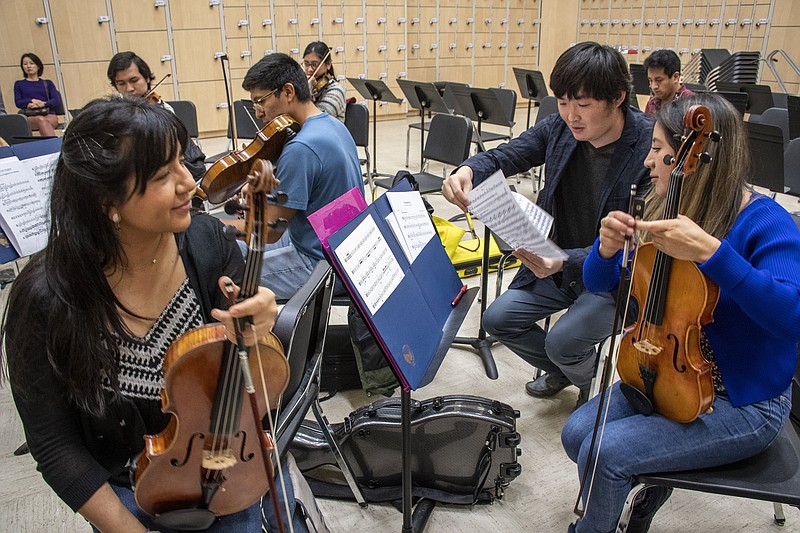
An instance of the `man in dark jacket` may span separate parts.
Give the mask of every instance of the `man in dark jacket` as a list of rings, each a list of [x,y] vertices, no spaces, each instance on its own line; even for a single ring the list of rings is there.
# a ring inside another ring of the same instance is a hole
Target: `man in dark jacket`
[[[545,163],[546,175],[545,185],[539,193],[537,203],[554,217],[552,239],[569,255],[565,261],[538,257],[521,248],[514,253],[524,263],[508,290],[492,303],[483,316],[484,328],[492,335],[533,366],[547,373],[526,385],[526,391],[534,397],[550,397],[572,383],[579,388],[578,407],[587,400],[596,360],[595,344],[610,335],[613,324],[614,300],[611,294],[585,292],[582,281],[582,265],[598,233],[600,220],[611,210],[627,210],[632,183],[643,193],[649,183],[648,171],[643,164],[650,147],[652,126],[642,113],[627,106],[631,83],[625,59],[612,48],[586,41],[568,49],[557,59],[549,85],[557,97],[559,113],[546,118],[508,143],[470,158],[447,178],[442,190],[448,200],[464,210],[468,208],[468,191],[499,169],[508,177]],[[536,322],[562,310],[564,314],[545,332]]]

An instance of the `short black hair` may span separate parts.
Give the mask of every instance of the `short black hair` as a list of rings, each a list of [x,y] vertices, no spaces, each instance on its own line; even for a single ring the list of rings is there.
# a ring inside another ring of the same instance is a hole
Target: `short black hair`
[[[107,76],[112,86],[115,86],[115,77],[116,73],[128,69],[132,63],[136,65],[139,71],[147,81],[148,90],[155,77],[147,63],[140,57],[131,51],[126,51],[115,54],[110,61],[107,71]]]
[[[303,58],[310,53],[317,55],[322,60],[324,59],[323,63],[330,65],[329,72],[331,76],[335,77],[334,69],[332,63],[332,59],[330,55],[331,51],[330,47],[325,42],[319,41],[309,43],[303,53]]]
[[[20,63],[20,67],[22,71],[24,79],[27,78],[27,74],[22,66],[23,61],[26,57],[36,64],[38,68],[37,72],[37,76],[41,76],[43,72],[44,68],[43,63],[37,55],[33,53],[26,53],[21,56]]]
[[[279,90],[287,83],[292,84],[299,101],[303,102],[312,100],[307,79],[300,64],[288,55],[281,53],[273,53],[263,57],[249,69],[242,83],[242,88],[247,91],[257,89],[270,91]]]
[[[632,82],[626,61],[619,52],[608,46],[589,41],[576,44],[561,54],[553,68],[550,79],[550,87],[557,98],[569,98],[586,97],[613,103],[624,93],[629,96],[632,91]],[[619,107],[625,109],[628,104],[628,98],[624,98]]]
[[[645,71],[652,69],[662,69],[668,77],[672,77],[675,72],[681,72],[681,62],[679,57],[674,51],[667,49],[662,49],[655,51],[646,58],[643,64]]]

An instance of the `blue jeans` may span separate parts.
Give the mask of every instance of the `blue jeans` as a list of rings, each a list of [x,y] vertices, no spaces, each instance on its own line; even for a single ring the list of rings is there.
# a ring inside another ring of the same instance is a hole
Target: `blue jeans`
[[[776,438],[787,418],[791,407],[790,388],[777,397],[741,407],[733,407],[726,394],[717,395],[713,405],[713,412],[702,415],[692,423],[685,424],[669,420],[659,415],[644,416],[635,411],[622,394],[618,383],[612,386],[610,404],[591,495],[584,516],[575,526],[578,533],[605,533],[614,531],[635,475],[657,472],[688,470],[723,465],[752,456],[766,448]],[[569,458],[577,464],[579,476],[583,474],[600,397],[598,395],[571,415],[562,431],[562,444]],[[586,488],[583,497],[586,501]]]
[[[262,533],[262,521],[268,532],[275,532],[279,531],[273,507],[268,493],[260,500],[248,508],[237,513],[221,517],[205,532],[212,533]],[[177,531],[157,525],[151,516],[140,509],[135,501],[133,490],[129,487],[110,484],[112,488],[125,506],[140,522],[148,528],[163,533],[174,533]],[[295,533],[309,533],[304,521],[296,509],[296,502],[288,469],[284,460],[282,464],[283,478],[287,493],[293,528]],[[286,515],[282,484],[276,478],[276,486],[282,515]],[[284,518],[284,531],[289,531],[288,526]],[[97,529],[93,527],[94,533],[100,533]]]
[[[510,289],[501,295],[488,307],[483,316],[483,325],[486,331],[531,365],[549,373],[562,373],[578,388],[588,388],[593,376],[596,357],[595,345],[610,335],[613,325],[615,303],[611,294],[584,291],[577,295],[571,287],[558,288],[552,278],[548,276],[520,289]],[[547,334],[536,322],[564,309],[568,309],[550,328]]]
[[[297,250],[291,241],[288,232],[284,232],[280,239],[274,243],[265,245],[263,255],[263,261],[260,278],[260,285],[268,288],[273,291],[278,300],[289,300],[308,279],[317,264],[318,260]],[[243,253],[246,257],[247,245],[242,241],[237,241]]]

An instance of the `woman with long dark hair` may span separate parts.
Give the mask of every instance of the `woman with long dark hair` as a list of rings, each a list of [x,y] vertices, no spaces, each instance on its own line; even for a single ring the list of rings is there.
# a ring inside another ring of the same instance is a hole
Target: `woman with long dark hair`
[[[52,136],[56,133],[54,129],[58,124],[58,119],[55,110],[61,106],[61,96],[52,81],[41,78],[44,70],[44,65],[40,58],[34,53],[26,53],[21,56],[20,65],[24,78],[15,82],[14,89],[15,102],[21,113],[26,116],[32,130],[37,131],[44,136]]]
[[[602,219],[599,235],[583,267],[585,287],[593,291],[613,291],[618,284],[625,237],[637,234],[639,242],[651,241],[656,249],[676,259],[696,263],[700,271],[719,287],[720,294],[712,322],[702,327],[700,344],[703,357],[710,362],[715,399],[712,408],[687,424],[656,414],[646,416],[637,411],[615,384],[610,391],[610,404],[590,496],[584,517],[569,528],[577,533],[614,531],[634,476],[647,473],[712,467],[745,459],[765,449],[778,436],[790,412],[790,385],[797,360],[797,347],[800,336],[800,233],[788,212],[770,198],[759,193],[750,186],[751,168],[747,138],[740,116],[727,101],[715,94],[703,94],[666,105],[656,114],[651,149],[645,162],[652,180],[642,221],[615,210]],[[696,103],[707,107],[722,141],[706,145],[711,161],[699,164],[697,172],[684,178],[677,218],[662,219],[683,128],[684,113]],[[593,425],[599,404],[596,397],[568,418],[561,439],[567,453],[582,474],[587,463]],[[670,489],[649,487],[635,506],[628,532],[646,532],[655,513],[669,496]]]
[[[208,215],[190,216],[190,196],[196,184],[179,157],[188,141],[187,132],[175,115],[139,99],[110,98],[89,102],[67,130],[55,171],[51,201],[51,227],[47,247],[31,259],[12,287],[3,327],[3,338],[14,400],[21,418],[30,450],[44,478],[62,500],[103,532],[143,532],[154,526],[151,518],[136,507],[128,475],[129,460],[143,449],[143,434],[158,434],[169,420],[161,410],[164,352],[177,337],[193,327],[213,321],[222,321],[231,337],[232,317],[252,316],[257,338],[270,331],[277,313],[273,293],[262,287],[254,296],[230,307],[223,289],[226,281],[238,282],[243,272],[243,258],[236,244],[224,238],[221,223]],[[214,528],[261,532],[261,514],[258,502],[249,509],[222,518]],[[255,334],[248,330],[245,340],[251,345]]]

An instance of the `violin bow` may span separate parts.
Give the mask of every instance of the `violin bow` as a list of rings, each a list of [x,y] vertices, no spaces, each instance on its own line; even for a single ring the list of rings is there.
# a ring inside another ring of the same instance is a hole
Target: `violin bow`
[[[167,78],[171,77],[171,73],[168,73],[163,76],[161,80],[160,80],[142,97],[146,99],[154,93],[157,87],[158,88]]]
[[[615,353],[617,336],[621,331],[620,321],[627,316],[630,300],[632,277],[627,274],[632,236],[626,236],[622,254],[622,260],[620,266],[620,280],[618,285],[614,319],[608,352],[605,358],[600,385],[600,397],[585,467],[582,475],[578,494],[573,511],[578,517],[583,517],[588,506],[592,490],[594,477],[596,470],[611,397],[611,381],[616,368],[616,360]],[[632,183],[630,194],[628,213],[634,216],[641,213],[643,206],[643,200],[636,197],[637,185]],[[582,509],[580,505],[583,492],[588,480],[590,486]],[[597,450],[592,461],[595,444],[597,444]]]
[[[308,82],[312,81],[310,80],[315,77],[319,69],[322,65],[326,63],[326,62],[330,56],[331,50],[329,47],[327,52],[310,76],[307,77],[307,82]]]

